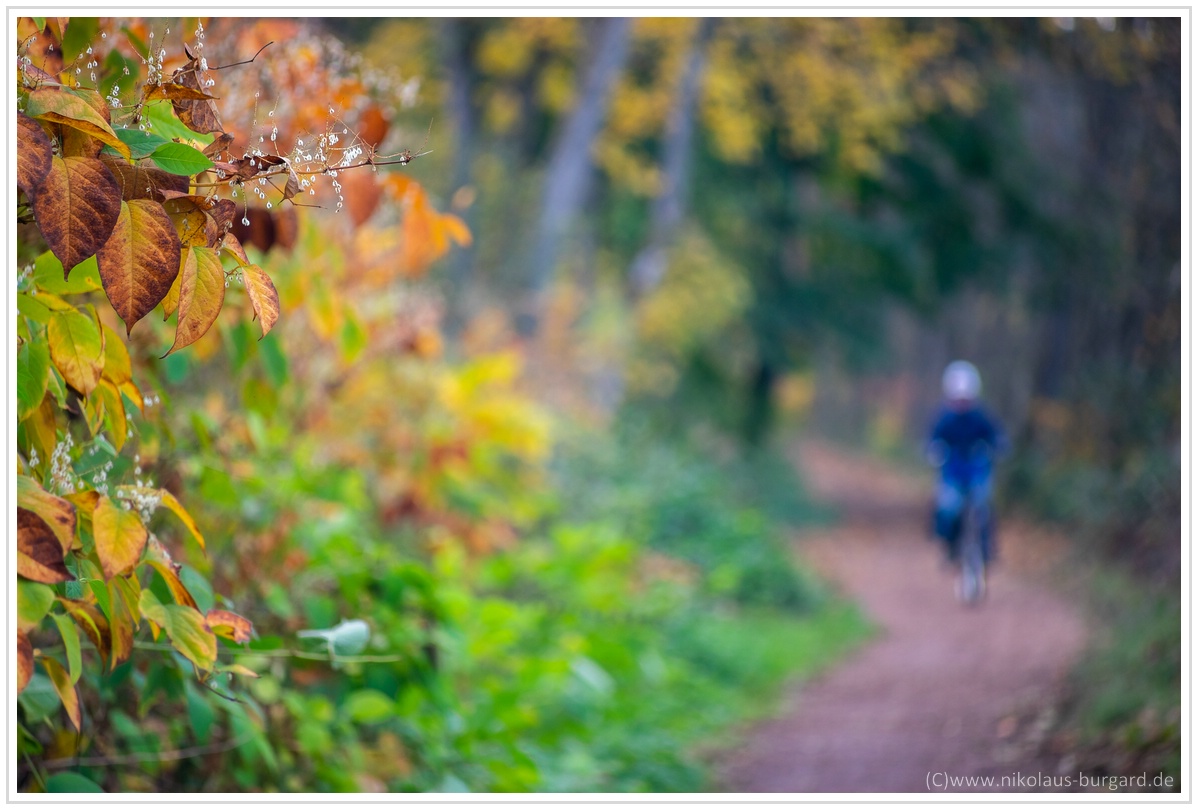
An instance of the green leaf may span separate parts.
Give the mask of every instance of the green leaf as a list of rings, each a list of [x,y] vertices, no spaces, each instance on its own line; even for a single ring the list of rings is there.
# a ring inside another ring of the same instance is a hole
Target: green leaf
[[[18,350],[17,361],[17,421],[25,419],[39,407],[48,387],[50,372],[50,360],[48,347],[46,341],[39,340],[23,344]]]
[[[46,792],[51,793],[101,793],[105,792],[99,785],[81,774],[70,772],[60,772],[49,777],[45,782]]]
[[[361,689],[350,694],[343,705],[343,712],[354,722],[371,724],[384,721],[395,715],[395,704],[393,700],[375,689]]]
[[[116,136],[130,149],[131,158],[135,160],[149,157],[157,150],[167,144],[171,143],[168,139],[156,134],[138,129],[115,129]]]
[[[163,137],[170,139],[177,138],[184,142],[199,142],[207,145],[211,140],[211,136],[198,134],[190,130],[175,116],[170,102],[166,101],[147,103],[143,109],[144,118],[152,126],[152,131]]]
[[[52,614],[52,618],[57,625],[64,643],[68,664],[68,670],[70,674],[70,681],[72,685],[77,683],[82,673],[81,650],[77,626],[68,616],[59,614]]]
[[[213,162],[201,152],[193,147],[180,143],[168,142],[159,147],[150,155],[150,159],[160,168],[170,173],[183,176],[192,176],[213,167]]]
[[[63,33],[62,42],[62,54],[65,62],[70,62],[83,55],[86,50],[99,35],[99,19],[92,17],[71,17]]]
[[[201,669],[211,669],[216,662],[217,650],[216,636],[208,629],[203,615],[193,608],[180,605],[164,605],[148,589],[142,591],[138,605],[143,616],[163,628],[175,649]]]
[[[40,290],[57,295],[80,294],[102,289],[97,260],[94,254],[73,267],[69,279],[64,279],[64,269],[61,262],[52,252],[48,251],[37,258],[34,265],[33,281]]]
[[[216,719],[216,714],[213,708],[188,681],[185,687],[190,723],[197,741],[202,744],[207,744],[211,738],[211,728]]]
[[[17,579],[18,629],[28,630],[37,626],[48,612],[55,599],[54,589],[50,585],[21,579]]]
[[[52,310],[38,297],[25,293],[17,293],[17,307],[20,314],[37,323],[49,324]]]
[[[42,673],[38,672],[33,674],[27,686],[20,694],[18,700],[19,704],[25,713],[25,722],[30,725],[38,722],[52,715],[57,709],[61,702],[58,693],[49,677]]]
[[[103,341],[100,330],[91,318],[76,310],[66,312],[53,312],[48,325],[48,337],[51,359],[62,374],[66,382],[84,395],[90,394],[98,384],[103,364]]]

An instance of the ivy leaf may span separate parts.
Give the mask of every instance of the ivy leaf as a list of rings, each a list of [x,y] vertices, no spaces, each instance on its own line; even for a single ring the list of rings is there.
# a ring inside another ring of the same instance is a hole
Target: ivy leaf
[[[139,603],[142,615],[165,631],[173,646],[200,669],[209,670],[215,665],[217,654],[216,636],[209,630],[203,616],[195,608],[179,605],[162,605],[149,589],[142,591]]]
[[[38,225],[47,244],[65,268],[64,278],[69,277],[70,270],[87,258],[95,254],[107,241],[120,213],[120,188],[114,176],[99,159],[84,157],[53,157],[49,172],[33,194],[32,206]]]
[[[169,173],[182,176],[192,176],[204,171],[213,167],[213,162],[199,150],[185,144],[168,142],[157,148],[149,157],[159,168]]]
[[[24,420],[39,407],[48,387],[50,372],[50,358],[47,343],[38,339],[19,346],[17,357],[17,421]]]
[[[148,157],[157,149],[165,144],[170,143],[168,139],[156,134],[144,131],[140,129],[125,128],[114,130],[117,137],[128,147],[131,159],[136,160]]]
[[[251,640],[253,630],[251,621],[237,614],[224,610],[214,609],[208,611],[205,617],[208,626],[216,635],[228,638],[238,643],[245,643]]]
[[[151,200],[134,200],[120,203],[120,213],[109,239],[97,254],[100,276],[107,296],[113,307],[125,323],[128,335],[133,325],[157,306],[169,291],[179,270],[180,241],[174,225],[161,204]]]
[[[41,518],[53,533],[64,555],[75,543],[76,511],[73,504],[46,491],[33,479],[27,476],[17,476],[17,504],[19,508],[29,511]]]
[[[140,558],[148,537],[148,533],[137,514],[121,508],[106,496],[101,496],[93,515],[93,528],[96,550],[105,579],[109,580],[133,567]]]
[[[62,375],[65,381],[82,394],[87,395],[96,387],[102,371],[104,352],[103,336],[93,320],[77,310],[64,312],[52,312],[47,331],[51,359]]]
[[[193,247],[182,269],[177,324],[175,341],[164,357],[177,350],[192,344],[206,333],[215,321],[223,305],[225,290],[225,275],[218,254],[210,248]]]
[[[17,636],[17,648],[18,694],[24,691],[33,676],[34,668],[33,647],[25,632],[19,629]]]
[[[17,585],[18,629],[24,631],[32,630],[37,627],[53,605],[55,598],[54,589],[47,584],[19,579]]]
[[[50,170],[53,150],[50,138],[39,123],[22,112],[18,112],[17,117],[18,124],[17,175],[18,187],[31,196]]]
[[[69,718],[77,731],[81,731],[81,716],[78,695],[69,675],[57,661],[48,657],[42,657],[41,662],[67,712]]]
[[[33,281],[39,290],[59,296],[81,294],[102,289],[98,266],[94,256],[86,259],[73,269],[68,280],[61,261],[51,252],[47,251],[37,258],[34,264]]]
[[[77,684],[82,672],[81,651],[78,630],[66,614],[54,614],[50,617],[55,621],[63,641],[68,663],[68,670],[70,674],[70,681],[72,685]]]
[[[278,319],[280,310],[278,293],[270,277],[259,266],[251,264],[242,268],[245,285],[255,316],[260,321],[261,331],[261,338],[266,336]]]
[[[42,518],[30,511],[19,507],[17,511],[17,574],[34,581],[50,584],[74,580],[65,565],[63,550],[50,527]]]
[[[131,158],[129,147],[119,139],[109,124],[83,96],[66,88],[38,87],[30,93],[25,112],[29,117],[64,125],[80,131],[112,147],[127,159]]]

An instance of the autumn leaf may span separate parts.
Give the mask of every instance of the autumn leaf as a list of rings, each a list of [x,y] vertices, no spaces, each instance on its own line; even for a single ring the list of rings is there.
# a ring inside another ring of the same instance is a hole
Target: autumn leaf
[[[261,329],[261,337],[265,337],[277,321],[280,311],[279,297],[276,289],[270,277],[259,267],[251,264],[242,268],[245,285],[253,310],[260,323]]]
[[[206,212],[208,204],[204,198],[191,195],[168,195],[163,207],[173,222],[180,239],[181,247],[212,247],[219,237],[215,221]]]
[[[208,611],[205,617],[208,626],[216,635],[231,639],[237,643],[245,643],[251,640],[252,634],[252,623],[247,619],[237,614],[225,610],[213,609]]]
[[[190,87],[176,82],[164,82],[147,87],[145,99],[148,101],[164,99],[168,100],[193,101],[212,99],[216,98],[199,89]]]
[[[109,624],[102,612],[93,605],[82,601],[69,599],[59,596],[59,601],[79,627],[90,640],[102,659],[108,660],[111,652],[111,636]]]
[[[222,133],[214,139],[213,142],[203,149],[203,154],[214,161],[231,145],[234,139],[234,135],[227,133]]]
[[[180,270],[167,294],[163,299],[162,303],[164,315],[163,321],[168,320],[171,315],[177,310],[179,302],[179,295],[182,279],[184,275],[184,269],[188,262],[194,262],[195,258],[190,248],[182,250],[180,261]]]
[[[180,121],[192,131],[200,134],[223,133],[224,129],[214,101],[209,99],[199,100],[171,99],[171,104]],[[176,83],[195,91],[202,91],[198,61],[194,59],[174,73],[173,78]]]
[[[97,253],[100,275],[108,299],[126,325],[128,335],[134,324],[156,307],[169,291],[179,271],[178,257],[181,245],[175,226],[160,203],[150,200],[134,200],[120,203],[120,214],[108,242]]]
[[[102,379],[110,380],[118,389],[125,383],[132,381],[131,360],[124,342],[114,330],[105,323],[103,327],[104,345],[104,364],[101,374]]]
[[[34,479],[27,476],[17,476],[17,504],[19,508],[29,511],[41,518],[48,526],[53,533],[59,545],[59,550],[64,554],[69,551],[75,542],[76,521],[76,511],[73,504],[44,490]]]
[[[107,241],[119,216],[121,194],[119,185],[104,163],[94,158],[72,157],[52,157],[50,170],[33,193],[32,208],[39,227],[47,244],[64,266],[64,277],[69,277],[70,270],[85,259],[95,254]]]
[[[182,270],[179,296],[178,317],[175,340],[166,355],[190,345],[204,335],[213,324],[223,304],[225,291],[225,274],[218,255],[214,250],[202,247],[194,247],[190,249],[192,255],[185,263]]]
[[[128,434],[127,417],[119,391],[113,383],[106,379],[101,379],[95,391],[104,409],[105,418],[109,428],[109,436],[115,449],[118,453],[122,450]]]
[[[147,541],[148,533],[137,514],[119,507],[109,497],[101,496],[93,515],[93,528],[96,550],[105,579],[110,579],[130,569],[138,562]]]
[[[67,383],[84,395],[90,394],[98,382],[103,367],[104,345],[102,334],[97,328],[95,321],[77,310],[72,309],[66,312],[52,311],[47,331],[51,359]]]
[[[47,522],[31,511],[19,507],[17,511],[17,574],[34,581],[50,584],[74,580],[64,562],[64,551]]]
[[[168,192],[186,194],[190,188],[190,178],[172,174],[153,167],[129,163],[119,158],[101,155],[100,159],[116,179],[121,192],[121,198],[126,201],[137,199],[154,199],[160,202],[164,201]]]
[[[217,650],[216,636],[208,627],[203,616],[197,609],[181,605],[162,605],[149,589],[142,591],[139,603],[142,615],[165,631],[173,646],[200,669],[210,669],[216,664]]]
[[[28,637],[24,631],[18,631],[17,638],[17,646],[18,694],[22,692],[28,684],[32,676],[34,669],[33,647]]]
[[[61,700],[69,718],[77,731],[81,731],[81,713],[77,691],[67,671],[54,658],[42,657],[40,660]]]
[[[250,262],[244,248],[237,236],[230,232],[224,235],[222,243],[222,248],[229,252],[237,261],[243,267],[250,264]]]
[[[164,580],[176,603],[198,609],[196,602],[188,590],[183,584],[178,575],[179,566],[173,560],[163,545],[152,533],[146,546],[146,560]]]
[[[31,196],[33,191],[42,181],[50,170],[53,151],[50,139],[40,124],[22,112],[18,112],[17,117],[18,124],[17,177],[18,186]]]
[[[30,93],[25,112],[32,118],[53,122],[76,129],[89,135],[112,147],[126,159],[130,159],[130,150],[116,135],[107,121],[84,96],[67,88],[39,87]]]

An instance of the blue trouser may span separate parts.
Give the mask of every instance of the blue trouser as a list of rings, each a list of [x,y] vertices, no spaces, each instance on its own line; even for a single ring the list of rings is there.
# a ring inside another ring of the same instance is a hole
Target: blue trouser
[[[934,520],[936,534],[945,542],[950,558],[956,560],[958,554],[962,514],[968,497],[974,501],[980,522],[979,535],[982,555],[985,562],[989,563],[993,556],[993,521],[991,503],[992,480],[989,467],[956,468],[946,465],[942,470],[941,480],[937,490]]]

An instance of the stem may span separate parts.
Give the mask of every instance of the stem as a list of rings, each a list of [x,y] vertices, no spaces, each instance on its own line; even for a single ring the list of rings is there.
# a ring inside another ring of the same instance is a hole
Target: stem
[[[250,741],[258,732],[251,731],[229,741],[161,752],[153,752],[108,756],[84,757],[70,757],[44,761],[42,765],[48,769],[68,767],[76,765],[95,766],[127,765],[155,761],[160,762],[175,761],[209,754],[228,752]]]

